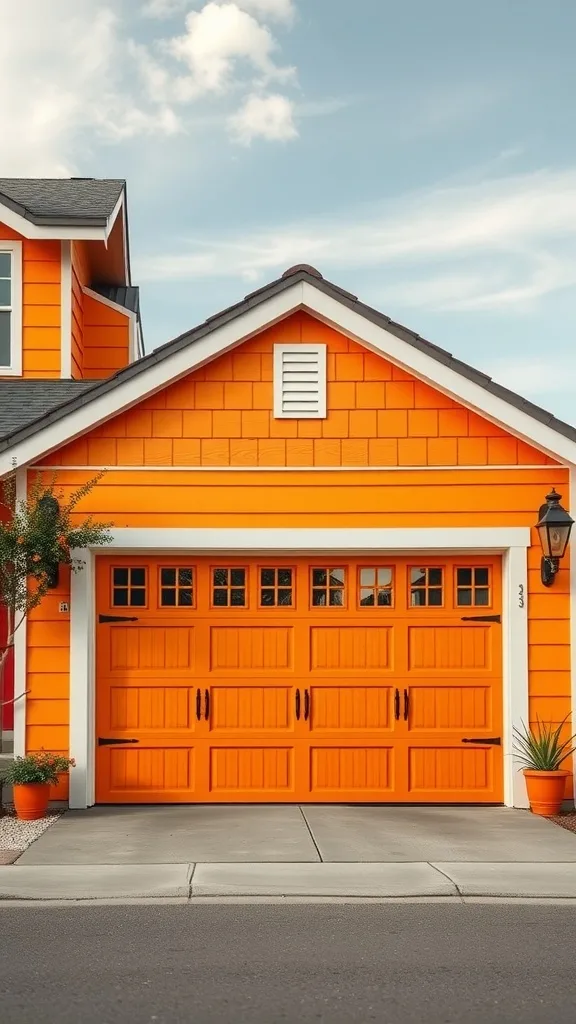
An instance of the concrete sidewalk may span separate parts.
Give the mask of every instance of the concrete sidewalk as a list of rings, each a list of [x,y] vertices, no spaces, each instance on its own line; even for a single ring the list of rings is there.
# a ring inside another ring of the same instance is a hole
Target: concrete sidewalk
[[[576,898],[576,835],[530,813],[503,808],[309,805],[215,805],[210,806],[106,807],[66,813],[34,842],[13,866],[0,867],[0,900],[172,899],[179,901],[205,897],[258,898],[465,898],[469,897]]]
[[[461,899],[467,897],[576,899],[576,863],[509,863],[465,862],[327,863],[266,863],[156,864],[0,867],[0,901],[101,900],[161,899],[183,902],[202,897],[260,898],[265,897],[340,898],[444,898]]]

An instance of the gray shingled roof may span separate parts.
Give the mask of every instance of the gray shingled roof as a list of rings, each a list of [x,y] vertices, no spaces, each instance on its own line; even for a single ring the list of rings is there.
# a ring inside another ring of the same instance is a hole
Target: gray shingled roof
[[[116,179],[73,178],[48,179],[0,178],[0,202],[8,206],[15,212],[38,225],[105,226],[116,205],[121,194],[125,188],[125,180]]]
[[[92,285],[92,290],[106,298],[127,309],[140,315],[139,286]]]
[[[196,327],[119,371],[113,376],[95,384],[87,394],[81,393],[71,398],[66,404],[46,413],[40,422],[34,422],[16,429],[13,434],[0,440],[1,452],[33,435],[49,424],[53,423],[160,363],[171,355],[192,345],[226,323],[233,321],[296,283],[307,282],[380,327],[499,398],[572,441],[576,441],[576,427],[557,419],[554,415],[495,382],[488,376],[455,357],[450,353],[395,322],[383,314],[359,301],[357,297],[324,279],[315,268],[302,265],[290,269],[278,279],[245,297],[242,301],[220,312]]]
[[[0,440],[39,420],[36,429],[41,429],[46,414],[72,399],[85,394],[96,383],[93,381],[43,380],[25,379],[27,380],[0,380]]]

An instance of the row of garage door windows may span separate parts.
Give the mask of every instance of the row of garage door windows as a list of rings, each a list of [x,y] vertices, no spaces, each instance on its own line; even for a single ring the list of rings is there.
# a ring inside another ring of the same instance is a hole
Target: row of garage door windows
[[[394,568],[386,566],[367,566],[358,568],[357,602],[360,607],[392,607],[394,603]],[[347,603],[347,573],[345,567],[310,567],[310,603],[312,607],[345,607]],[[248,568],[214,567],[211,571],[211,607],[248,607]],[[195,572],[192,566],[159,567],[159,607],[195,607]],[[454,571],[454,590],[455,604],[460,607],[489,606],[491,602],[490,567],[456,567]],[[295,570],[289,567],[262,567],[257,570],[259,574],[259,607],[294,607]],[[147,607],[148,581],[146,567],[112,567],[112,607]],[[442,607],[444,603],[444,569],[440,567],[418,567],[408,569],[409,605],[413,607]]]

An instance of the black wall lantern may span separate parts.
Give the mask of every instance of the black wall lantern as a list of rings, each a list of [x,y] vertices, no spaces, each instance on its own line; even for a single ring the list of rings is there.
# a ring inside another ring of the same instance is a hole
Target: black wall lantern
[[[546,495],[546,503],[540,507],[538,524],[536,524],[543,553],[543,557],[541,561],[541,579],[544,586],[550,586],[553,582],[559,567],[559,561],[565,554],[574,521],[560,504],[561,496],[553,487],[550,493]]]
[[[60,507],[57,499],[52,495],[45,495],[40,498],[38,503],[42,510],[45,516],[57,520],[60,512]],[[47,566],[48,585],[50,589],[57,588],[59,581],[59,565],[56,561],[53,565]]]

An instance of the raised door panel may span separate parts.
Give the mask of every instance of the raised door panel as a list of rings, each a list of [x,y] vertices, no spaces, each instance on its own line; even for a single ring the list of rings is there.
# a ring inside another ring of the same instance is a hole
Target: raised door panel
[[[502,798],[501,787],[501,759],[495,747],[464,747],[459,745],[413,746],[408,749],[408,784],[409,798],[415,802],[500,802]]]

